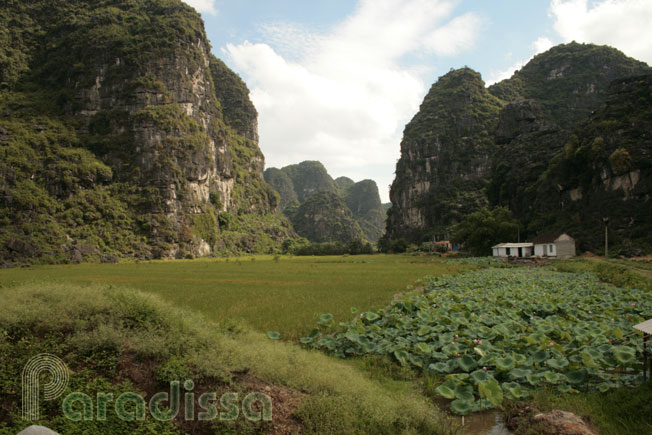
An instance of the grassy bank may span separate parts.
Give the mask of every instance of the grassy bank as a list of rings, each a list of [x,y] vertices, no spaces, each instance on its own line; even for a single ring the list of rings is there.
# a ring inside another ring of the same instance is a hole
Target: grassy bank
[[[92,413],[88,421],[74,422],[62,416],[61,399],[42,403],[39,423],[65,434],[156,433],[282,433],[302,430],[307,433],[448,433],[453,430],[445,417],[423,396],[408,383],[390,388],[350,365],[288,343],[268,339],[265,335],[240,326],[235,322],[220,326],[193,312],[176,308],[154,296],[105,284],[83,287],[66,284],[30,284],[0,289],[0,365],[3,369],[0,378],[0,434],[14,434],[30,423],[20,419],[21,387],[21,371],[31,356],[43,353],[55,354],[69,367],[70,381],[63,397],[74,390],[84,392],[94,399],[98,392],[118,395],[131,390],[149,401],[155,392],[168,391],[171,380],[193,380],[196,397],[205,392],[237,393],[240,401],[249,392],[261,391],[271,397],[273,408],[273,421],[250,421],[241,416],[231,421],[197,421],[197,414],[188,422],[179,416],[171,421],[156,421],[148,415],[141,421],[125,422],[109,409],[107,421],[99,421]],[[189,406],[183,405],[178,415],[183,415]]]

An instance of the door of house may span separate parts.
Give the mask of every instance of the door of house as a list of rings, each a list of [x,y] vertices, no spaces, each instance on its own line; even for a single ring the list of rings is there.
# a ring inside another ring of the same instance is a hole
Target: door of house
[[[545,244],[543,246],[543,256],[547,256],[548,254],[548,248],[547,250],[548,246],[549,245]]]

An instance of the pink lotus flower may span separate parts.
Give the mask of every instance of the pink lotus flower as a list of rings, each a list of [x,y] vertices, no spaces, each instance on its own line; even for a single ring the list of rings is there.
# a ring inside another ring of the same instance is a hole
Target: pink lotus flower
[[[483,367],[483,370],[486,371],[489,369],[487,367]]]

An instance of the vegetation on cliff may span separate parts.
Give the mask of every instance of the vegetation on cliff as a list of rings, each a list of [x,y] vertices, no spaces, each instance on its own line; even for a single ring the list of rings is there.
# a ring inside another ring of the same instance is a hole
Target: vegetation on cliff
[[[643,84],[637,92],[619,83],[628,78],[652,73],[650,67],[610,47],[571,43],[555,47],[537,56],[510,78],[485,89],[478,74],[468,69],[453,71],[439,79],[426,97],[419,112],[405,129],[401,155],[391,193],[392,207],[389,211],[387,234],[392,239],[406,238],[413,243],[437,237],[451,237],[454,225],[464,216],[487,207],[507,206],[524,225],[523,238],[554,230],[570,232],[577,238],[581,249],[599,249],[601,220],[599,209],[607,207],[617,219],[620,232],[615,241],[623,247],[644,247],[650,245],[645,237],[649,207],[643,195],[649,156],[649,140],[644,133],[649,127],[643,120],[651,105]],[[588,189],[588,182],[595,194],[587,196],[580,188]],[[596,194],[601,189],[610,193]]]
[[[283,168],[269,168],[264,172],[265,180],[280,194],[280,207],[289,218],[298,234],[312,242],[348,242],[359,239],[375,243],[382,235],[384,231],[385,216],[376,183],[372,180],[363,180],[357,183],[345,176],[333,180],[323,165],[316,161],[305,161],[298,164],[290,165]]]
[[[121,256],[175,257],[278,248],[285,237],[294,233],[282,216],[274,213],[278,203],[277,195],[262,179],[264,160],[257,144],[256,114],[243,81],[211,55],[201,18],[192,8],[177,0],[116,0],[61,2],[22,2],[10,0],[0,13],[0,129],[0,221],[0,262],[60,262],[103,259],[110,262]],[[218,226],[228,220],[232,226]]]
[[[346,204],[336,193],[327,191],[320,191],[310,196],[306,201],[299,205],[285,210],[296,232],[311,241],[317,243],[334,241],[343,242],[364,239],[364,235],[359,225],[355,220]]]
[[[497,123],[497,115],[504,103],[488,92],[479,74],[468,68],[454,70],[443,76],[433,85],[423,101],[419,111],[406,127],[401,145],[401,156],[396,168],[396,177],[390,191],[393,206],[388,212],[387,234],[391,238],[406,238],[416,241],[426,240],[435,235],[446,234],[448,226],[458,222],[464,215],[488,205],[485,190],[490,167],[490,157],[493,150],[493,132]]]

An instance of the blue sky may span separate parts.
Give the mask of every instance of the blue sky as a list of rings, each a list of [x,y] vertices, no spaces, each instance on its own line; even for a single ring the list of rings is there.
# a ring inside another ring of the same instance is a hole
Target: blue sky
[[[393,179],[403,128],[416,112],[430,85],[451,68],[468,66],[480,72],[487,84],[507,78],[533,56],[557,44],[574,40],[611,45],[638,59],[652,63],[652,0],[310,0],[185,0],[202,13],[214,54],[222,59],[244,79],[251,91],[251,97],[259,112],[260,146],[266,157],[266,165],[279,167],[305,160],[320,160],[334,177],[347,176],[357,181],[367,178],[377,181],[383,202],[388,201],[388,187]]]

